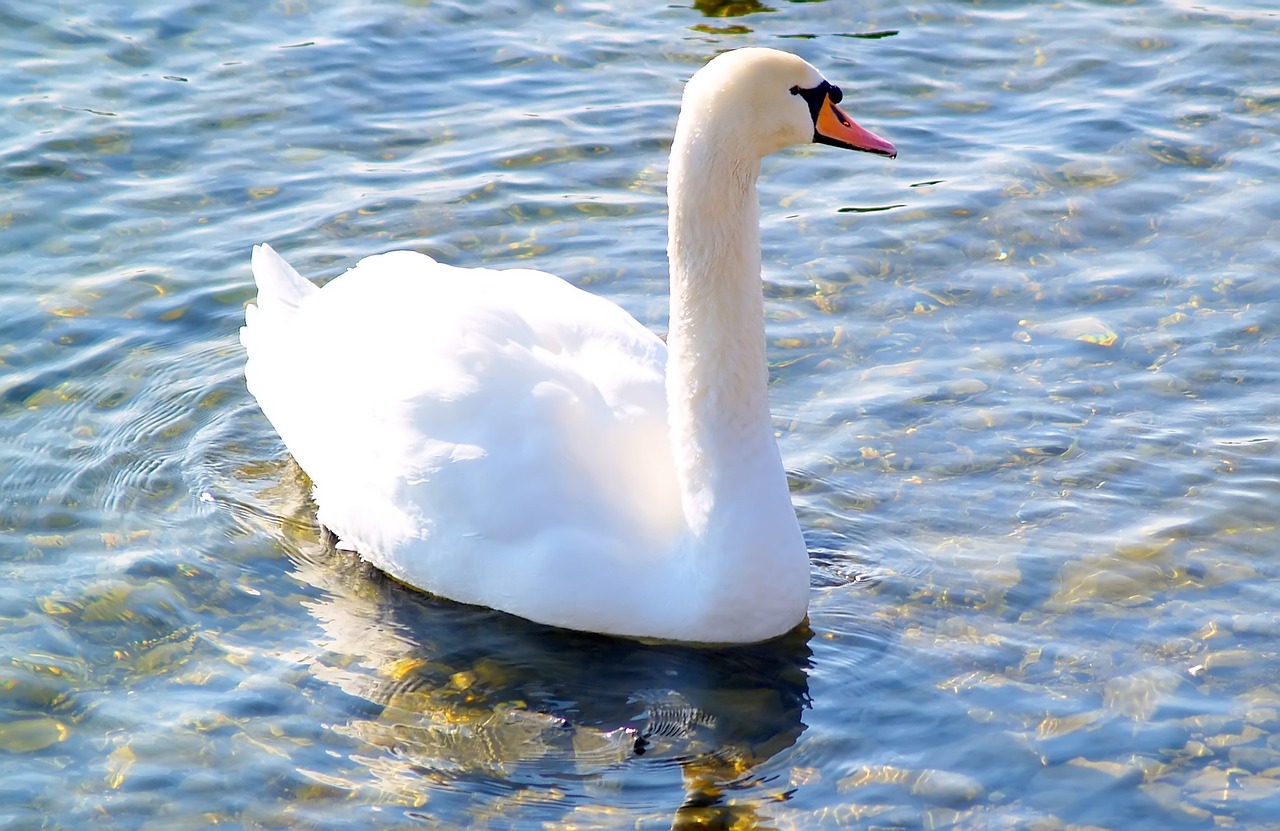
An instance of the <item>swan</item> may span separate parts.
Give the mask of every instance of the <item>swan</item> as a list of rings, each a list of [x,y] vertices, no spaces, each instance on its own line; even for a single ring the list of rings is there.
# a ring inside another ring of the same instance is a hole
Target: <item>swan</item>
[[[727,644],[763,641],[787,633],[806,618],[811,575],[807,550],[795,513],[769,413],[756,184],[763,155],[810,141],[894,157],[894,145],[855,124],[839,107],[843,92],[797,55],[764,48],[743,48],[718,55],[692,76],[684,91],[668,168],[670,321],[666,343],[616,305],[542,271],[452,267],[410,250],[369,256],[321,288],[302,277],[266,243],[253,247],[252,269],[258,292],[240,331],[248,389],[312,484],[318,519],[347,548],[403,584],[452,600],[501,610],[542,624],[635,639]]]

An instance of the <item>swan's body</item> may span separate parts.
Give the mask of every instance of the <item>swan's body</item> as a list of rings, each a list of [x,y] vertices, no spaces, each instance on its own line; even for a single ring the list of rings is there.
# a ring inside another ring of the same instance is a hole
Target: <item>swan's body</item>
[[[834,107],[840,93],[800,58],[771,50],[747,49],[720,56],[695,75],[686,88],[669,170],[672,314],[667,345],[618,307],[540,271],[455,268],[403,250],[368,258],[321,289],[302,278],[265,244],[254,249],[253,270],[260,294],[242,329],[248,386],[313,484],[321,523],[374,565],[407,584],[463,602],[490,606],[550,625],[625,636],[705,642],[753,642],[784,633],[805,619],[809,586],[808,553],[795,517],[769,414],[755,186],[762,155],[810,139],[891,155],[892,146],[855,126]]]

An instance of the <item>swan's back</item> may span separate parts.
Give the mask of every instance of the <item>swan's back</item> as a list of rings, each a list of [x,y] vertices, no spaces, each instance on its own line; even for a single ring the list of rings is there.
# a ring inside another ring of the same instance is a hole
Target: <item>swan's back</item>
[[[260,297],[243,330],[248,386],[314,486],[320,521],[379,568],[415,586],[467,602],[502,607],[501,596],[558,572],[568,592],[581,576],[606,569],[622,579],[654,552],[672,551],[681,520],[665,415],[665,346],[617,306],[539,271],[454,268],[417,253],[401,251],[369,257],[319,291],[264,245],[253,256]]]

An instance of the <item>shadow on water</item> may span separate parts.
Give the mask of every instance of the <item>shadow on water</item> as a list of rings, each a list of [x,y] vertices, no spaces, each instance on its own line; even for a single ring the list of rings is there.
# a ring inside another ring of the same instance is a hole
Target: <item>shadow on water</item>
[[[768,778],[763,765],[796,742],[805,728],[801,713],[809,706],[810,631],[805,627],[764,645],[718,649],[643,643],[554,629],[494,611],[438,599],[404,587],[362,561],[312,536],[288,544],[295,577],[321,591],[308,605],[322,632],[312,668],[316,676],[356,699],[346,721],[332,728],[359,747],[352,757],[364,764],[382,789],[403,798],[429,791],[437,809],[454,793],[473,804],[477,793],[518,800],[526,810],[542,805],[551,818],[604,793],[627,810],[654,810],[672,790],[684,790],[662,810],[676,809],[674,828],[728,827],[750,810],[727,796],[752,789]]]

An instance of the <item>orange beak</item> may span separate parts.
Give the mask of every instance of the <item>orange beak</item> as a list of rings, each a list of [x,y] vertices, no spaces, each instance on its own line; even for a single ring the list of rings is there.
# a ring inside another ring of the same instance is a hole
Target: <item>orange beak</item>
[[[855,124],[832,100],[830,96],[826,96],[822,102],[815,119],[814,142],[896,158],[896,148],[892,143]]]

